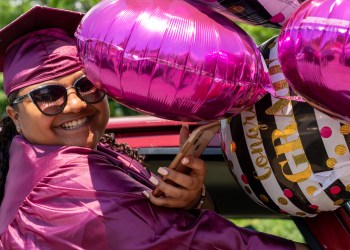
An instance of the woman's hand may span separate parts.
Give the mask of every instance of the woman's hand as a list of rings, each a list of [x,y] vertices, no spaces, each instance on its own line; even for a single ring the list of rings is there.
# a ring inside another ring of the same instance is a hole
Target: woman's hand
[[[149,197],[150,201],[155,205],[179,208],[183,208],[187,209],[194,208],[200,200],[204,181],[205,171],[205,165],[203,161],[197,158],[183,158],[182,164],[192,169],[189,175],[184,174],[168,168],[162,167],[158,169],[158,173],[165,177],[169,180],[176,184],[175,185],[164,181],[160,178],[152,176],[150,180],[158,189],[160,191],[164,194],[159,197],[156,197],[151,193]]]
[[[198,158],[186,157],[180,162],[192,170],[187,175],[165,167],[159,167],[158,172],[162,177],[166,176],[166,179],[171,181],[172,183],[165,182],[161,177],[151,176],[150,180],[164,195],[156,197],[151,193],[146,193],[152,203],[159,206],[163,206],[188,209],[195,208],[200,201],[206,172],[205,162]],[[184,144],[189,135],[189,130],[187,125],[183,125],[180,131],[180,145]]]

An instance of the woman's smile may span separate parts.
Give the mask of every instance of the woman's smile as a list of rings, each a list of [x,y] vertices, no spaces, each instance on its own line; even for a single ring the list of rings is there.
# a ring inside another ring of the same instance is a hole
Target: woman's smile
[[[85,118],[82,118],[68,122],[65,123],[60,126],[62,128],[68,130],[72,130],[80,127],[83,126],[88,123],[89,120],[88,117],[83,117]]]

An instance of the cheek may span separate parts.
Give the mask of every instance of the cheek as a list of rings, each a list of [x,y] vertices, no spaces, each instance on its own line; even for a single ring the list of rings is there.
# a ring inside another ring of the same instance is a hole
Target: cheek
[[[96,107],[99,111],[100,115],[98,126],[101,131],[103,134],[106,127],[110,116],[110,112],[108,102],[106,97],[102,102],[98,103],[98,106]]]
[[[106,97],[101,103],[103,105],[104,115],[106,120],[108,121],[109,117],[110,117],[110,111],[109,107],[108,100]]]
[[[20,123],[21,131],[24,137],[29,141],[33,143],[37,143],[41,144],[50,138],[52,136],[50,135],[51,129],[50,129],[52,122],[52,118],[46,117],[48,116],[43,117],[41,114],[37,114],[33,112],[34,113],[21,113],[19,121],[20,121]]]
[[[46,117],[43,117],[40,111],[31,103],[26,103],[19,107],[19,121],[21,128],[27,132],[31,132],[28,130],[37,128],[44,127],[46,123]]]

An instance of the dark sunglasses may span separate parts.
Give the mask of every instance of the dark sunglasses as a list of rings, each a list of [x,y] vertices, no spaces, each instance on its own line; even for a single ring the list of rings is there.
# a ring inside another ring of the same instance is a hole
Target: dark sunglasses
[[[25,98],[29,97],[31,100],[42,113],[49,116],[57,115],[63,111],[67,103],[68,98],[67,93],[68,89],[74,88],[78,97],[83,101],[89,104],[93,104],[102,101],[105,96],[104,92],[96,88],[90,80],[86,76],[82,76],[74,82],[73,86],[66,88],[61,85],[47,85],[41,86],[37,88],[22,96],[16,98],[12,103],[12,106],[22,102]]]

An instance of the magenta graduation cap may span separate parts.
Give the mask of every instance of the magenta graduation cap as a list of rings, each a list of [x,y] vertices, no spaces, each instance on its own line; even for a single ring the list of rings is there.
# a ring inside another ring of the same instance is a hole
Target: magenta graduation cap
[[[21,88],[41,82],[46,81],[80,70],[82,66],[77,54],[75,43],[74,33],[84,14],[77,12],[41,6],[35,6],[16,19],[0,31],[0,72],[4,72],[4,89],[7,95]]]

